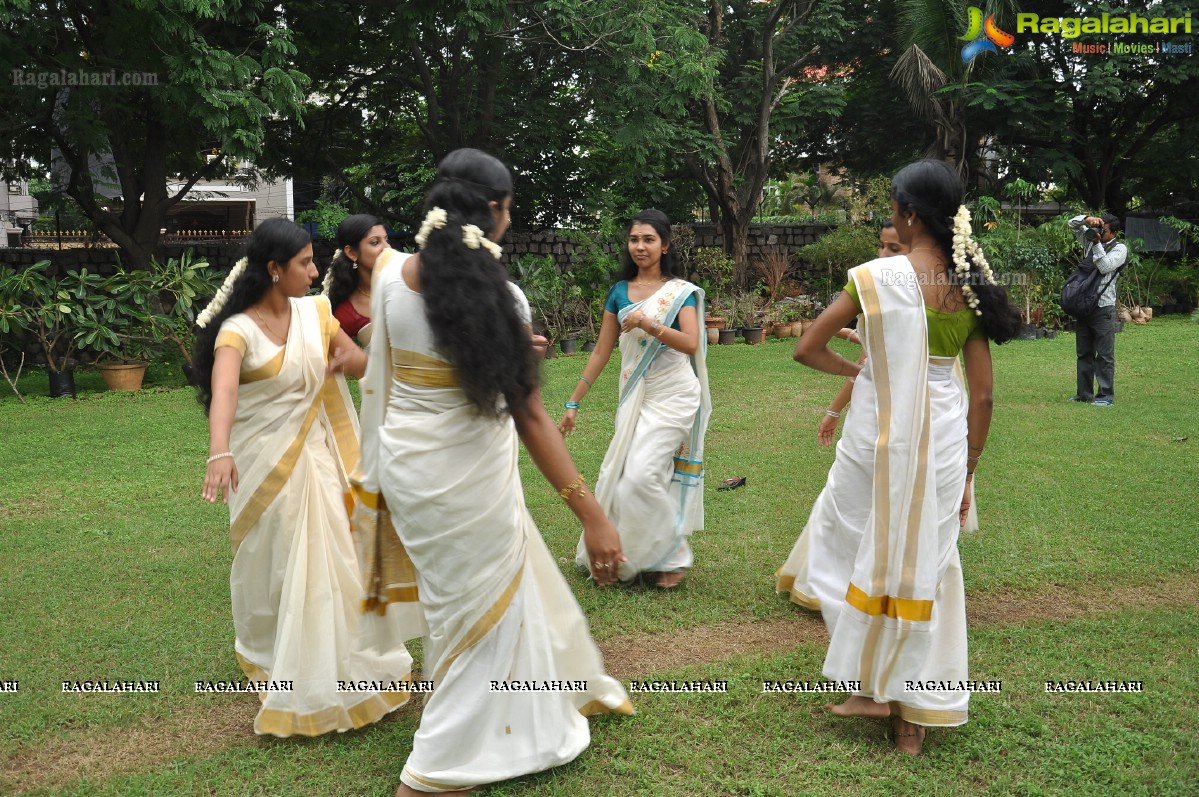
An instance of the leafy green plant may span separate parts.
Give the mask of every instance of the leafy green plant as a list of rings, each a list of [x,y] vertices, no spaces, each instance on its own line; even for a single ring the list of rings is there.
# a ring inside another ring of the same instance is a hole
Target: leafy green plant
[[[162,329],[170,321],[155,310],[154,303],[157,282],[151,272],[140,270],[127,270],[119,266],[114,274],[99,283],[97,295],[91,305],[92,312],[79,319],[78,344],[97,353],[100,360],[126,363],[151,361],[161,354],[163,340]]]
[[[730,296],[734,286],[735,263],[720,247],[701,247],[696,250],[694,256],[694,280],[704,292],[711,307],[726,307],[724,300]]]
[[[0,266],[0,332],[8,333],[19,330],[33,335],[40,344],[49,370],[58,374],[73,367],[73,356],[78,351],[80,330],[95,322],[94,304],[100,299],[99,288],[103,281],[100,276],[89,272],[86,268],[57,276],[51,274],[52,263],[45,259],[20,270]]]
[[[349,210],[343,205],[323,199],[317,199],[314,208],[297,215],[295,221],[299,223],[316,223],[319,237],[332,241],[336,241],[336,233],[338,225],[349,215]]]
[[[198,308],[214,295],[219,288],[222,277],[214,272],[205,259],[193,259],[194,255],[192,249],[186,249],[179,258],[170,258],[164,263],[152,258],[151,265],[156,306],[164,312],[151,314],[151,321],[159,326],[159,335],[176,346],[189,368],[192,364],[191,354],[195,337],[194,326]]]
[[[864,225],[842,225],[822,236],[818,240],[799,249],[796,255],[813,268],[805,275],[811,292],[815,292],[821,303],[827,305],[846,280],[849,269],[877,257],[877,232],[873,227]]]
[[[760,323],[754,294],[746,291],[737,293],[731,297],[729,304],[728,327],[734,329],[756,326]]]
[[[798,302],[794,300],[787,300],[773,304],[768,311],[768,318],[773,322],[777,324],[788,324],[803,320],[804,316],[803,306]]]
[[[586,317],[590,317],[590,304],[583,301],[582,289],[560,272],[550,256],[525,256],[516,261],[512,268],[516,280],[524,292],[531,306],[535,328],[547,335],[552,340],[560,340],[569,334],[579,331],[577,326],[582,312]]]

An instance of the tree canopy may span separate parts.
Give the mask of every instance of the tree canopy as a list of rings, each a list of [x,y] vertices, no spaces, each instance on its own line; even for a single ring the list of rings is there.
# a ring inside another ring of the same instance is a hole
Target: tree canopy
[[[477,146],[509,162],[517,179],[517,226],[584,225],[654,205],[683,221],[705,206],[744,276],[746,235],[767,180],[825,164],[847,167],[858,180],[889,173],[923,152],[955,162],[984,191],[1016,178],[1064,186],[1075,201],[1121,212],[1135,199],[1161,204],[1199,198],[1194,83],[1199,62],[1188,54],[1085,55],[1074,46],[1144,39],[1136,36],[1019,34],[1010,45],[967,61],[961,53],[968,17],[960,0],[871,0],[846,6],[839,0],[642,0],[634,8],[617,0],[286,1],[244,0],[115,0],[101,5],[76,0],[9,0],[0,6],[0,68],[15,78],[9,102],[0,107],[0,162],[6,175],[31,176],[59,158],[58,185],[137,264],[148,261],[167,211],[199,179],[283,174],[332,186],[354,206],[410,227],[419,220],[421,198],[440,156],[459,146]],[[1116,13],[1097,1],[1028,0],[1019,9],[1046,17]],[[61,75],[152,75],[154,84],[62,84]],[[1016,31],[1013,2],[985,3],[1001,29]],[[1154,2],[1156,17],[1185,14],[1181,0]]]
[[[300,125],[300,102],[308,79],[293,67],[295,48],[273,5],[259,0],[114,0],[101,4],[71,0],[11,0],[0,7],[0,71],[13,77],[14,87],[0,106],[0,161],[7,175],[27,176],[53,163],[56,183],[100,229],[119,245],[133,267],[145,266],[156,249],[167,212],[199,179],[234,175],[249,164],[248,178],[264,149],[267,120],[282,117]],[[121,197],[112,207],[100,195]],[[171,192],[167,186],[178,179],[183,186]]]

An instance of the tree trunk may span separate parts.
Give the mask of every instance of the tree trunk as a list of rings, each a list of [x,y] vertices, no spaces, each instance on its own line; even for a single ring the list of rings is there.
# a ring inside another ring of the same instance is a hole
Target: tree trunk
[[[735,262],[734,277],[738,286],[743,289],[748,288],[748,233],[750,216],[743,218],[722,218],[722,233],[724,237],[724,248],[726,252]]]

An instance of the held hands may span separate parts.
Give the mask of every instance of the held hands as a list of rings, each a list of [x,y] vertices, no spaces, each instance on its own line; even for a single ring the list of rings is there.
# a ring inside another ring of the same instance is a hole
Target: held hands
[[[611,585],[618,580],[619,565],[628,561],[622,551],[618,532],[606,516],[601,516],[602,519],[584,525],[583,538],[589,561],[591,577],[601,586]]]
[[[202,498],[210,503],[214,503],[223,496],[224,503],[228,504],[229,496],[232,492],[236,492],[239,478],[235,462],[232,457],[224,457],[208,463],[202,490]]]

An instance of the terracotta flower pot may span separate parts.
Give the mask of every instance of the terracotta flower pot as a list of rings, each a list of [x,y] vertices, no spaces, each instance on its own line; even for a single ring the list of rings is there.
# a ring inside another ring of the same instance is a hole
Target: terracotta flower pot
[[[122,391],[133,392],[141,389],[148,363],[103,363],[95,366],[100,373],[109,391]]]
[[[727,322],[726,318],[718,316],[705,316],[705,324],[706,328],[712,328],[721,329],[726,326]]]
[[[706,328],[707,341],[709,345],[715,345],[718,343],[719,339],[720,330],[712,325]]]

